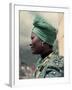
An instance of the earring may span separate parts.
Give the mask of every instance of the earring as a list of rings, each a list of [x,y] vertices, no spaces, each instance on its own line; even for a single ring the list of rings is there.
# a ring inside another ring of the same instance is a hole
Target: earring
[[[44,43],[45,42],[42,42],[42,47]]]

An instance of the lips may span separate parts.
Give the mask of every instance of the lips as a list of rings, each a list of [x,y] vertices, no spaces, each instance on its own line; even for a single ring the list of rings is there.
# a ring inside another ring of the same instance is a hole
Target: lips
[[[33,50],[34,46],[31,44],[30,45],[30,46]]]
[[[32,47],[31,45],[31,49],[34,49],[33,45]]]

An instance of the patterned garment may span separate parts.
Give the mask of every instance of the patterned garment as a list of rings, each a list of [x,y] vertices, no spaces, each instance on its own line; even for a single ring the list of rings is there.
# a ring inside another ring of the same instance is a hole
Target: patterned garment
[[[36,69],[34,75],[33,73],[33,78],[44,78],[49,77],[47,78],[52,77],[64,77],[64,60],[63,56],[59,56],[56,54],[52,53],[46,57],[42,60],[43,59],[39,59],[36,65]]]

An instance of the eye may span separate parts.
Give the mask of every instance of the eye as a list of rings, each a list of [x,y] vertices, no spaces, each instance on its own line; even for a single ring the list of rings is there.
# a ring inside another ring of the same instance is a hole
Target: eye
[[[35,38],[32,36],[31,39],[32,40]]]
[[[35,37],[36,36],[31,36],[31,40],[33,40]]]

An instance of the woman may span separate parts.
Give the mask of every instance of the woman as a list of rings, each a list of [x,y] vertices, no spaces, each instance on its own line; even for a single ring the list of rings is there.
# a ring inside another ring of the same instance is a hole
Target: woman
[[[37,61],[36,65],[36,69],[34,74],[33,75],[34,78],[39,78],[54,77],[63,77],[64,75],[64,67],[63,58],[64,57],[60,56],[53,51],[53,46],[56,39],[57,32],[55,28],[50,24],[45,21],[42,17],[38,16],[35,18],[33,25],[34,25],[34,26],[32,30],[31,38],[32,42],[32,44],[30,44],[32,51],[33,54],[40,54],[41,58]]]

